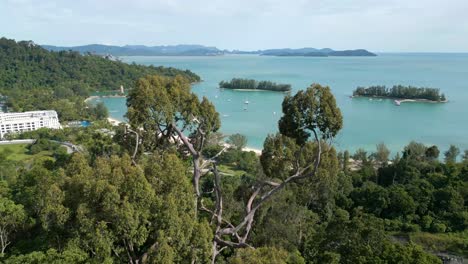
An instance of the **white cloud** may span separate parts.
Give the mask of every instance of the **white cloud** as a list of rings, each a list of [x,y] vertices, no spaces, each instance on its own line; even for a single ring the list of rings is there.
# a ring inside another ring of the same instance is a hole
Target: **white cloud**
[[[384,1],[366,0],[196,0],[85,0],[78,1],[52,0],[35,1],[31,0],[0,0],[0,35],[20,39],[32,39],[37,42],[64,45],[75,45],[89,43],[138,44],[154,45],[159,44],[197,43],[225,48],[257,49],[279,47],[300,47],[304,46],[342,48],[364,48],[380,51],[467,51],[468,43],[468,18],[464,13],[468,8],[468,0],[412,0],[388,0]]]

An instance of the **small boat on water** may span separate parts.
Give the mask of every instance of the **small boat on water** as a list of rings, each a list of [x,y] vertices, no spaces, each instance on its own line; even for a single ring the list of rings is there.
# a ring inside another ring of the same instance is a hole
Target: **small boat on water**
[[[249,101],[247,100],[243,103],[245,104],[249,104]]]
[[[229,117],[229,115],[228,114],[224,114],[223,117]]]
[[[401,104],[402,103],[398,100],[394,100],[395,105],[400,106]]]
[[[231,102],[231,99],[226,100],[229,102]]]

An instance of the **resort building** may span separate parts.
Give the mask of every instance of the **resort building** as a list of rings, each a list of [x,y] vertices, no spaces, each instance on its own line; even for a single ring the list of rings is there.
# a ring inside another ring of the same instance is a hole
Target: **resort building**
[[[19,132],[36,130],[40,128],[44,128],[59,129],[61,128],[56,111],[52,110],[46,110],[44,111],[35,111],[15,113],[0,113],[0,139],[5,137],[4,136],[9,133],[15,133]]]

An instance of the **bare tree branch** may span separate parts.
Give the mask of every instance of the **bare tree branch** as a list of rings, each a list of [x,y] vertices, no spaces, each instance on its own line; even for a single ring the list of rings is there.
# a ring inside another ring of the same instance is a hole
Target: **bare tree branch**
[[[250,197],[246,205],[246,214],[241,222],[235,227],[231,226],[223,228],[217,228],[215,235],[215,239],[218,245],[223,245],[234,248],[247,247],[246,241],[247,241],[250,231],[252,227],[255,214],[260,207],[276,193],[281,190],[290,183],[302,179],[312,177],[317,173],[320,164],[322,152],[321,142],[315,130],[312,130],[314,135],[315,141],[318,146],[316,159],[315,159],[314,163],[302,168],[297,168],[297,171],[282,182],[278,183],[270,181],[265,181],[258,187],[256,189]],[[225,235],[237,236],[238,239],[239,237],[238,233],[243,229],[243,234],[237,242],[223,240],[221,237]],[[270,190],[258,197],[265,186],[273,187]],[[314,169],[310,172],[306,173],[313,165]],[[216,168],[214,165],[214,171],[216,175]]]

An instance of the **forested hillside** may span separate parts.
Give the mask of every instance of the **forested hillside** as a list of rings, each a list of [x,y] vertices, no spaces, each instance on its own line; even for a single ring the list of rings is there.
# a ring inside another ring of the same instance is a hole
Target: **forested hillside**
[[[29,41],[16,42],[5,38],[0,38],[0,94],[8,96],[8,105],[14,111],[21,111],[45,109],[57,109],[61,119],[73,119],[85,115],[82,100],[94,91],[116,90],[122,85],[127,89],[132,87],[136,80],[147,75],[160,75],[173,77],[177,75],[182,75],[191,82],[199,81],[200,77],[188,70],[184,71],[172,68],[136,65],[110,60],[96,55],[82,55],[77,52],[67,51],[51,52]]]
[[[425,264],[442,263],[435,253],[448,252],[464,256],[468,255],[466,229],[468,224],[467,197],[468,153],[460,160],[460,150],[453,146],[445,155],[444,163],[438,160],[439,149],[412,142],[404,149],[403,154],[391,159],[388,149],[382,143],[372,155],[360,150],[351,159],[349,153],[337,153],[332,144],[343,125],[343,119],[330,88],[316,84],[284,98],[277,134],[266,137],[261,155],[241,150],[247,140],[241,135],[230,135],[228,148],[221,144],[219,115],[211,102],[191,92],[189,81],[181,77],[148,76],[137,81],[127,99],[129,126],[114,127],[115,137],[103,132],[98,121],[88,128],[28,132],[17,137],[41,139],[24,155],[33,155],[42,150],[49,150],[48,158],[25,162],[12,157],[12,150],[0,150],[0,225],[2,238],[0,259],[2,263],[254,263],[262,264],[343,263],[404,263]],[[73,142],[87,150],[80,153],[67,154],[46,144],[48,139]]]

